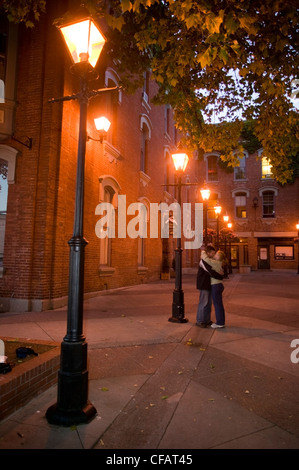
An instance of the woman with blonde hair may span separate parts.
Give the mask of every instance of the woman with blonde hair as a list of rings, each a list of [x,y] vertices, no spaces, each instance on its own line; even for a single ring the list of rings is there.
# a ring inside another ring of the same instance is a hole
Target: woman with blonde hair
[[[215,311],[216,322],[211,325],[212,328],[225,328],[225,310],[223,304],[222,293],[223,295],[224,286],[221,280],[211,277],[211,292],[212,300],[214,305]],[[213,259],[209,258],[203,250],[201,256],[204,263],[206,263],[213,268],[213,269],[220,274],[223,274],[223,267],[227,262],[226,256],[224,252],[218,250],[215,255]]]

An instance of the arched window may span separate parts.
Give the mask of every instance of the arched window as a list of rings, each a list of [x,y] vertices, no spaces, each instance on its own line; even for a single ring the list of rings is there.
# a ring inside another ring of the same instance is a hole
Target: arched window
[[[262,156],[263,152],[263,148],[258,151],[258,156],[261,157],[261,178],[264,179],[273,179],[273,176],[271,168],[272,168],[270,161],[267,156]]]
[[[149,119],[146,115],[142,115],[141,118],[140,124],[141,134],[141,141],[140,166],[140,170],[145,173],[148,173],[148,169],[149,163],[148,159],[149,151],[149,143],[151,136],[151,127],[152,127]]]
[[[143,91],[142,96],[143,100],[147,103],[149,103],[149,87],[150,77],[150,73],[151,72],[147,71],[145,72],[144,73]]]
[[[5,19],[4,21],[1,16],[0,21],[0,79],[4,85],[6,77],[7,52],[8,44],[8,21]]]
[[[105,266],[111,266],[111,239],[108,235],[104,238],[100,238],[100,267]],[[108,186],[104,188],[104,200],[103,202],[107,203],[112,204],[112,202],[114,194],[113,189]],[[107,223],[103,226],[103,230],[105,230],[108,234],[111,228],[108,226],[108,222],[105,222]]]
[[[111,92],[107,92],[105,95],[106,104],[105,115],[111,123],[107,138],[108,142],[113,145],[116,146],[118,118],[118,107],[121,102],[122,98],[121,91],[113,91]],[[119,86],[119,78],[116,72],[112,69],[108,68],[105,73],[105,85],[107,88],[111,88]]]
[[[237,218],[246,218],[247,216],[247,202],[246,193],[244,192],[236,192],[235,195],[235,214]]]
[[[4,145],[0,145],[0,269],[2,270],[3,263],[4,249],[5,231],[7,208],[7,203],[9,184],[13,184],[15,180],[15,174],[16,158],[18,151],[11,147]]]
[[[141,271],[146,265],[145,257],[146,253],[146,238],[138,236],[137,240],[138,244],[138,270]],[[142,203],[145,208],[146,211],[146,215],[147,225],[149,221],[149,211],[150,205],[148,200],[144,198],[139,198],[138,202]]]
[[[242,180],[246,179],[246,158],[248,157],[248,153],[244,153],[242,158],[239,157],[238,160],[239,160],[239,164],[238,166],[234,168],[234,180],[239,181],[237,180]]]
[[[271,167],[272,169],[272,166],[268,158],[266,157],[262,157],[262,179],[272,179],[273,177]]]
[[[4,244],[6,219],[7,205],[8,184],[7,180],[8,168],[8,163],[6,160],[0,159],[0,266],[3,266]]]
[[[18,40],[18,26],[8,21],[6,15],[0,15],[0,133],[1,137],[8,136],[13,133],[16,102],[16,71]]]
[[[275,213],[274,196],[275,195],[274,191],[270,190],[266,190],[262,192],[263,208],[263,215],[261,215],[265,218],[273,218],[275,217]]]
[[[99,270],[101,276],[108,276],[113,274],[115,270],[112,266],[112,241],[111,234],[115,233],[115,226],[108,226],[109,223],[114,225],[115,220],[112,216],[111,218],[107,218],[106,223],[102,226],[102,230],[106,233],[106,237],[100,238],[100,251],[99,262],[100,266]],[[120,190],[120,186],[115,178],[109,175],[104,175],[99,178],[100,187],[99,185],[99,199],[100,203],[107,203],[113,205],[113,212],[117,208],[118,200],[118,195]]]
[[[205,157],[204,157],[207,163],[207,181],[211,182],[218,181],[218,161],[219,155],[218,153],[214,153],[212,154],[206,154]]]
[[[250,195],[250,194],[249,190],[245,189],[239,190],[241,189],[236,189],[232,191],[232,196],[235,200],[235,217],[243,219],[243,218],[247,218],[247,199]]]
[[[172,182],[170,181],[171,171],[171,167],[172,161],[170,153],[168,148],[165,148],[164,151],[164,182],[166,186],[165,187],[165,191],[170,192],[170,188],[168,185]]]
[[[170,136],[170,115],[171,109],[169,105],[165,105],[164,112],[164,116],[165,132],[167,136]]]

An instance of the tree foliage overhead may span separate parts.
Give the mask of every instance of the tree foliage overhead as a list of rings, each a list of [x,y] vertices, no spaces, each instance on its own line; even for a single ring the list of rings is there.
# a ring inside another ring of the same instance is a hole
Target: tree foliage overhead
[[[84,3],[91,12],[105,17],[111,28],[107,49],[113,58],[117,59],[124,86],[129,93],[142,83],[143,72],[150,68],[159,88],[154,102],[171,104],[174,110],[177,126],[187,135],[184,144],[191,149],[199,149],[203,151],[218,150],[223,161],[232,166],[238,163],[235,148],[241,153],[244,122],[252,121],[252,134],[270,160],[274,177],[282,184],[292,181],[299,153],[298,114],[291,99],[298,78],[298,13],[297,0],[89,0]],[[13,0],[6,4],[31,3],[38,5],[45,3],[38,0]]]
[[[0,0],[0,14],[1,12],[1,8],[6,12],[9,20],[14,22],[23,23],[28,27],[33,27],[36,21],[38,21],[41,13],[45,13],[46,9],[46,0]]]
[[[188,146],[206,151],[219,150],[222,159],[229,165],[236,165],[238,153],[233,150],[243,151],[240,136],[245,120],[254,122],[253,133],[271,162],[273,175],[282,183],[292,180],[294,161],[299,150],[298,115],[290,99],[298,70],[298,11],[295,0],[170,0],[166,1],[144,0],[115,0],[111,3],[113,8],[107,19],[115,29],[112,39],[114,52],[121,60],[124,73],[129,60],[134,75],[142,66],[151,67],[153,76],[160,86],[155,102],[168,102],[174,107],[177,124],[186,133]],[[133,78],[126,72],[126,82],[130,82]],[[215,115],[219,124],[215,125]]]

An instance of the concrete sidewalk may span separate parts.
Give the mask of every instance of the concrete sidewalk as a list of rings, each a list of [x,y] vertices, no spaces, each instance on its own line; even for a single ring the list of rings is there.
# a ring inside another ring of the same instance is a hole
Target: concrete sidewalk
[[[226,311],[226,328],[221,330],[202,329],[194,325],[199,292],[195,289],[195,272],[183,275],[187,324],[168,323],[171,311],[174,280],[157,282],[117,290],[86,301],[84,305],[84,333],[88,341],[89,375],[89,398],[98,411],[96,416],[89,424],[66,428],[48,424],[44,414],[49,406],[56,402],[56,386],[35,398],[27,405],[0,423],[0,449],[253,449],[299,449],[299,362],[299,354],[291,345],[292,340],[299,338],[299,276],[294,271],[278,271],[270,272],[253,272],[249,274],[233,274],[225,282],[224,300]],[[40,313],[0,314],[0,337],[18,337],[61,342],[66,332],[66,308]]]

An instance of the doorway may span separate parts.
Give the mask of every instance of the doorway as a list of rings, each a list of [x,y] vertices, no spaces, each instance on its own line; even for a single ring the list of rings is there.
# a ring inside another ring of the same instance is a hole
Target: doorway
[[[262,246],[258,246],[258,269],[270,269],[269,247],[269,246],[264,245]]]

